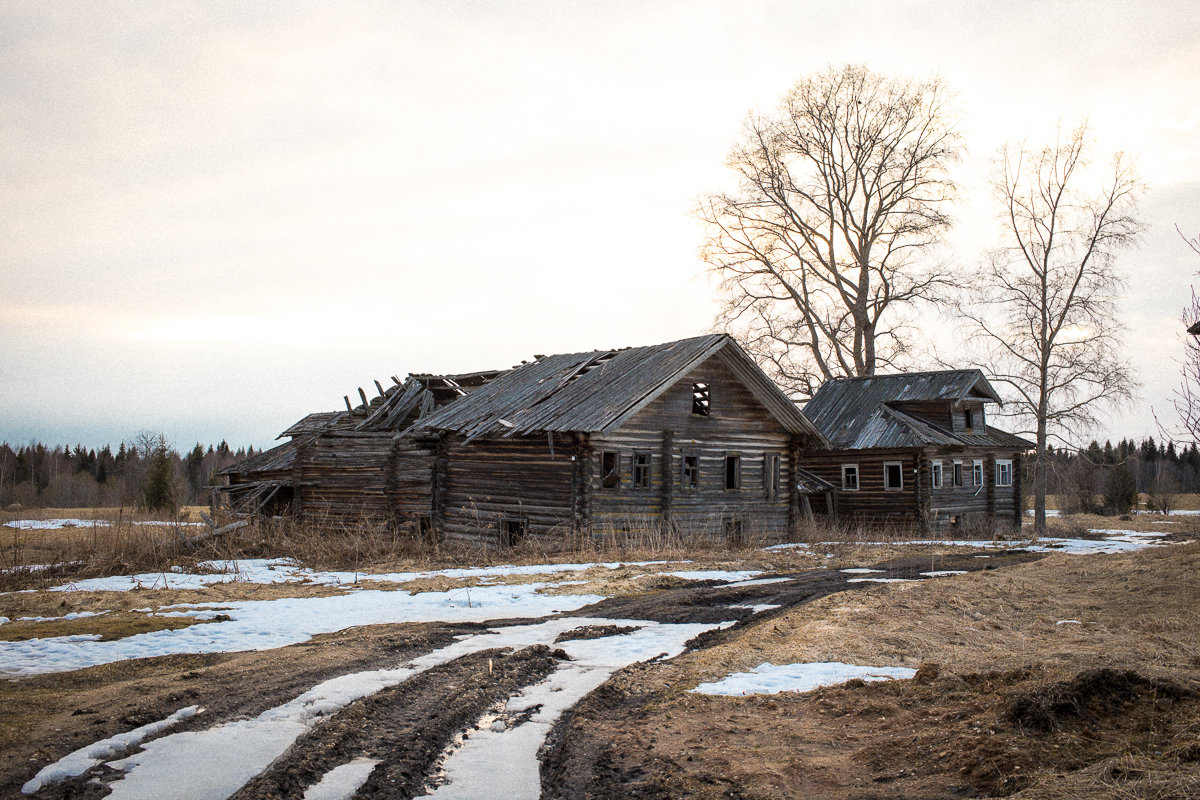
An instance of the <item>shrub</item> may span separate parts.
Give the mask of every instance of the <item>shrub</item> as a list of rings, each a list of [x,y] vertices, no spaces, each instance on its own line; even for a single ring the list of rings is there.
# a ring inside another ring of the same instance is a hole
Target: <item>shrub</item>
[[[1132,472],[1126,464],[1122,463],[1109,468],[1107,472],[1104,494],[1104,505],[1107,512],[1113,515],[1127,514],[1137,503],[1137,490],[1136,479]]]

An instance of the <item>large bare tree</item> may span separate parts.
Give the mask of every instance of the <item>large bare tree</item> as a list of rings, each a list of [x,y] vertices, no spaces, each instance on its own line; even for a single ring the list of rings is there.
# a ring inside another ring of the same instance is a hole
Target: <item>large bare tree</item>
[[[1190,305],[1183,310],[1182,321],[1187,328],[1188,335],[1184,343],[1184,352],[1181,381],[1174,393],[1173,404],[1183,428],[1182,434],[1190,437],[1192,442],[1200,442],[1200,300],[1193,285]],[[1177,226],[1177,231],[1191,249],[1200,256],[1200,236],[1189,239]]]
[[[953,283],[950,271],[924,262],[928,249],[951,224],[945,208],[955,192],[946,168],[959,157],[961,145],[947,103],[947,92],[939,80],[913,81],[886,77],[858,65],[831,69],[801,80],[786,96],[775,114],[749,116],[743,142],[733,150],[727,162],[740,178],[737,194],[713,194],[702,199],[698,213],[709,229],[701,255],[720,278],[726,301],[717,325],[735,334],[784,387],[801,394],[811,394],[821,382],[835,376],[873,374],[878,367],[893,365],[909,347],[899,312],[920,300],[938,300]]]
[[[1119,252],[1134,244],[1142,227],[1135,212],[1141,185],[1128,160],[1118,153],[1107,166],[1093,171],[1088,166],[1089,133],[1086,123],[1067,134],[1060,130],[1054,143],[1038,150],[1011,144],[1003,149],[994,185],[1005,229],[1005,243],[995,251],[960,307],[993,380],[1008,387],[1008,413],[1021,420],[1037,442],[1034,466],[1035,525],[1039,534],[1044,533],[1049,443],[1072,444],[1082,433],[1096,425],[1103,409],[1131,399],[1135,380],[1121,353],[1122,333],[1115,300],[1124,283],[1115,261]]]

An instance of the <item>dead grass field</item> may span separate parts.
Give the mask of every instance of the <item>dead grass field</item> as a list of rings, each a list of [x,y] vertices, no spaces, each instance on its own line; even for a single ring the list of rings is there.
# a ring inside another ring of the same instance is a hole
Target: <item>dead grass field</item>
[[[606,700],[589,698],[577,713],[568,738],[579,730],[605,750],[612,771],[638,768],[671,797],[844,798],[999,796],[1027,798],[1200,798],[1200,542],[1119,555],[1054,555],[1012,568],[917,583],[888,584],[853,593],[839,593],[741,628],[724,642],[660,664],[638,666],[617,677]],[[824,661],[918,668],[916,680],[865,684],[860,681],[807,693],[718,698],[688,692],[692,687],[761,665]]]

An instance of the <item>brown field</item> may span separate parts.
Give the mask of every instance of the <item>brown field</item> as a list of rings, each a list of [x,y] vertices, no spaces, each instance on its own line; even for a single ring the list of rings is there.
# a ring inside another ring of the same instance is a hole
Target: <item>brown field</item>
[[[366,529],[320,534],[291,524],[256,526],[193,550],[178,547],[173,529],[97,514],[118,524],[51,531],[0,530],[0,568],[75,561],[50,570],[0,573],[0,640],[83,634],[112,638],[206,622],[144,613],[180,602],[224,602],[338,594],[348,587],[234,582],[187,590],[148,588],[125,592],[51,592],[48,587],[91,576],[146,571],[170,577],[170,567],[229,557],[298,556],[315,568],[416,571],[449,566],[556,561],[671,560],[670,564],[590,570],[570,576],[581,583],[547,590],[605,594],[611,616],[693,613],[719,593],[661,573],[679,569],[756,569],[804,584],[833,586],[837,568],[879,565],[907,576],[922,570],[971,568],[970,574],[910,583],[837,585],[812,595],[780,593],[780,609],[749,618],[672,660],[639,664],[620,672],[561,721],[543,758],[543,797],[858,798],[913,797],[1200,798],[1200,542],[1117,555],[1005,555],[992,548],[984,561],[968,550],[853,529],[815,528],[801,537],[819,547],[771,551],[752,545],[733,550],[644,537],[630,547],[568,541],[556,556],[539,547],[503,552],[443,548],[384,537]],[[409,623],[352,629],[276,650],[139,660],[0,683],[0,795],[14,792],[37,768],[88,742],[158,719],[189,701],[212,709],[196,725],[243,717],[290,698],[327,676],[394,663],[398,653],[422,653],[468,627]],[[733,698],[692,694],[695,685],[758,665],[829,661],[920,669],[916,680],[848,684],[807,693]],[[1135,515],[1126,519],[1079,515],[1049,519],[1052,535],[1087,536],[1089,528],[1159,531],[1178,543],[1200,535],[1200,516]],[[328,724],[328,732],[360,730],[373,713],[399,713],[382,698],[348,707],[346,721]],[[379,589],[435,591],[471,586],[471,580],[435,576]],[[91,797],[103,794],[81,780],[38,793],[50,797]],[[457,716],[417,730],[451,736],[462,728]],[[478,681],[479,663],[465,662],[444,679]],[[19,617],[58,617],[77,611],[108,612],[97,616],[37,623]],[[305,753],[332,745],[318,727]],[[85,517],[79,510],[47,510],[40,518]],[[509,575],[503,583],[541,582],[545,576]],[[394,702],[414,703],[411,690]]]

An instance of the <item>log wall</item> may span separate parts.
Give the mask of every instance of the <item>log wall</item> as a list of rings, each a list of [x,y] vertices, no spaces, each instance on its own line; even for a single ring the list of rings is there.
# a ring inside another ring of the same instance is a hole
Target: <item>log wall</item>
[[[595,531],[629,530],[666,524],[685,537],[722,537],[741,528],[743,533],[780,537],[788,530],[789,487],[794,486],[791,457],[792,435],[783,429],[740,381],[720,362],[713,358],[684,377],[615,432],[605,436],[593,435],[590,440],[591,479],[587,486],[591,499],[590,525]],[[764,461],[767,453],[779,455],[781,464],[780,488],[769,501],[764,483]],[[610,489],[603,486],[602,458],[605,451],[618,453],[620,484]],[[634,457],[639,451],[651,457],[649,488],[634,487]],[[693,490],[682,483],[683,456],[696,455],[699,459],[699,487]],[[698,382],[709,386],[709,415],[692,414],[692,386]],[[725,456],[736,455],[741,459],[739,489],[725,489]]]
[[[877,449],[805,453],[800,466],[842,487],[842,464],[857,464],[859,469],[859,490],[838,491],[838,516],[871,524],[915,525],[925,530],[938,531],[956,528],[1010,527],[1020,524],[1019,454],[1011,451],[988,451],[981,448],[955,449]],[[884,489],[884,463],[901,461],[903,476],[903,490]],[[997,459],[1012,459],[1014,486],[996,486],[995,463]],[[932,460],[942,460],[943,477],[941,489],[932,487]],[[973,461],[983,460],[984,483],[977,486],[972,483]],[[953,486],[953,463],[961,460],[963,486]]]
[[[438,465],[439,474],[445,474],[439,493],[437,516],[441,532],[446,538],[490,545],[514,544],[506,539],[506,524],[519,524],[528,536],[545,535],[555,530],[569,530],[574,523],[573,509],[580,500],[572,490],[573,478],[578,479],[574,437],[556,437],[553,454],[548,436],[507,439],[478,439],[466,445],[458,435],[446,439],[444,461]]]
[[[393,448],[392,433],[335,431],[324,434],[298,452],[293,474],[299,501],[298,507],[307,519],[349,524],[389,524],[392,519],[392,506],[388,495],[389,469]]]

